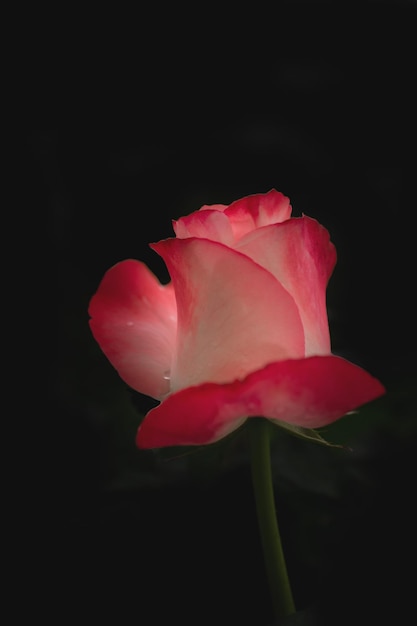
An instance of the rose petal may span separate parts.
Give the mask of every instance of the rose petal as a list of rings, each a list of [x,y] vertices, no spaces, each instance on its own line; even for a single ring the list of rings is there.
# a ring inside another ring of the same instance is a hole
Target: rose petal
[[[210,210],[214,210],[224,212],[224,211],[228,206],[229,205],[219,204],[213,204],[211,205],[203,205],[199,210],[199,211]]]
[[[386,391],[380,382],[361,368],[339,357],[331,355],[297,360],[287,360],[271,364],[260,370],[248,375],[244,380],[221,385],[209,383],[181,390],[170,396],[157,407],[148,413],[138,430],[136,442],[139,448],[153,448],[186,445],[202,445],[215,442],[239,427],[246,417],[263,416],[278,422],[284,422],[308,428],[318,428],[333,422],[352,410],[382,395]]]
[[[192,237],[205,238],[223,243],[232,247],[237,239],[255,229],[266,225],[283,222],[291,217],[291,207],[288,197],[273,189],[265,194],[255,194],[236,201],[229,205],[204,205],[200,210],[173,222],[173,227],[177,237],[182,238]]]
[[[176,357],[171,376],[171,390],[175,390],[204,382],[228,382],[245,376],[249,373],[277,360],[304,357],[304,335],[298,309],[292,297],[270,273],[242,254],[215,242],[193,238],[189,239],[167,239],[151,246],[165,261],[176,292],[178,312],[178,327]]]
[[[231,226],[227,217],[224,213],[219,210],[210,210],[206,209],[202,209],[178,220],[173,222],[173,226],[176,236],[181,239],[192,237],[204,238],[223,243],[227,245],[233,245],[234,238]]]
[[[229,219],[232,227],[235,239],[238,240],[247,233],[257,228],[271,224],[280,223],[290,218],[292,209],[288,198],[274,189],[264,194],[254,194],[234,202],[224,211]]]
[[[161,285],[158,280],[144,264],[133,260],[127,260],[117,264],[107,271],[90,303],[89,309],[91,330],[104,353],[126,383],[139,392],[161,400],[169,391],[169,377],[175,344],[177,317],[175,295],[172,285]]]
[[[336,261],[336,250],[330,241],[328,231],[315,220],[305,216],[301,218],[294,218],[283,223],[263,228],[248,234],[238,242],[237,249],[253,259],[272,273],[292,295],[299,309],[304,329],[306,341],[306,356],[331,353],[329,329],[326,306],[326,287]]]

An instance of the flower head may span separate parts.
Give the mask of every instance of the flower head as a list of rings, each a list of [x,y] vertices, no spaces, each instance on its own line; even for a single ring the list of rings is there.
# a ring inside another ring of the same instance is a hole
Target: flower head
[[[309,428],[317,428],[333,422],[350,411],[384,393],[382,384],[358,366],[332,354],[326,307],[326,287],[336,261],[336,252],[326,229],[311,217],[292,218],[289,199],[272,189],[269,193],[249,196],[228,205],[203,206],[200,210],[173,222],[176,236],[151,245],[166,263],[171,279],[169,285],[162,285],[143,263],[132,260],[121,261],[107,271],[90,303],[90,327],[102,350],[127,384],[139,392],[160,400],[160,404],[148,413],[138,430],[137,443],[141,448],[212,443],[235,430],[250,416],[264,416],[274,421]]]

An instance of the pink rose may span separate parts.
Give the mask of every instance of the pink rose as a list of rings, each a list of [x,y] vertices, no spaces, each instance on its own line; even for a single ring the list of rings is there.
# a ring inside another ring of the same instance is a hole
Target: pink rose
[[[204,206],[199,210],[172,223],[177,236],[150,245],[166,263],[172,282],[163,286],[143,263],[133,260],[120,262],[107,271],[91,301],[89,309],[91,330],[98,343],[123,380],[135,390],[159,400],[160,404],[146,415],[136,434],[139,448],[207,444],[216,441],[238,428],[248,417],[257,416],[306,428],[318,428],[333,422],[350,411],[384,393],[381,383],[359,367],[331,353],[326,304],[326,287],[336,261],[336,252],[326,229],[311,217],[291,218],[290,200],[275,190],[249,196],[228,205]]]

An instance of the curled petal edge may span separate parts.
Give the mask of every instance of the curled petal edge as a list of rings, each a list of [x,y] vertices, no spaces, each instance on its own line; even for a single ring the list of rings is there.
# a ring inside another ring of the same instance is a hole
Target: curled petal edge
[[[278,423],[290,424],[304,428],[320,428],[335,421],[356,408],[377,398],[385,393],[383,385],[375,378],[358,366],[338,356],[330,355],[280,361],[272,363],[240,380],[225,384],[206,383],[183,389],[173,394],[148,413],[138,429],[136,443],[138,447],[144,449],[174,446],[203,445],[213,443],[234,431],[248,418],[262,416]]]

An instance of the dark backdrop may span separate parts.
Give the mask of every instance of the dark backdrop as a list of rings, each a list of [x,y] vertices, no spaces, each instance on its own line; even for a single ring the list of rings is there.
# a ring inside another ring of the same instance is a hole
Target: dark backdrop
[[[39,580],[38,557],[26,556],[39,607],[59,623],[70,613],[104,617],[115,610],[118,623],[214,623],[272,624],[257,533],[244,437],[208,452],[181,456],[135,450],[134,433],[150,402],[127,389],[107,363],[89,333],[87,306],[105,270],[125,257],[144,260],[164,281],[168,278],[162,262],[147,244],[172,235],[171,221],[209,203],[224,203],[274,187],[290,197],[295,215],[308,214],[327,226],[338,253],[338,262],[327,293],[333,350],[366,368],[385,384],[388,395],[328,431],[330,438],[353,448],[353,452],[321,448],[280,435],[274,443],[274,465],[279,513],[296,600],[300,610],[318,605],[332,623],[367,623],[384,615],[404,616],[412,605],[408,564],[415,555],[413,502],[415,470],[415,281],[414,240],[416,3],[322,3],[280,3],[273,15],[236,13],[230,21],[206,7],[179,22],[179,13],[124,18],[120,24],[99,20],[57,19],[51,38],[37,40],[35,60],[28,53],[25,80],[31,122],[22,142],[28,165],[28,212],[44,223],[48,304],[45,316],[50,323],[49,416],[41,417],[43,474],[24,520],[37,518],[45,573]]]

